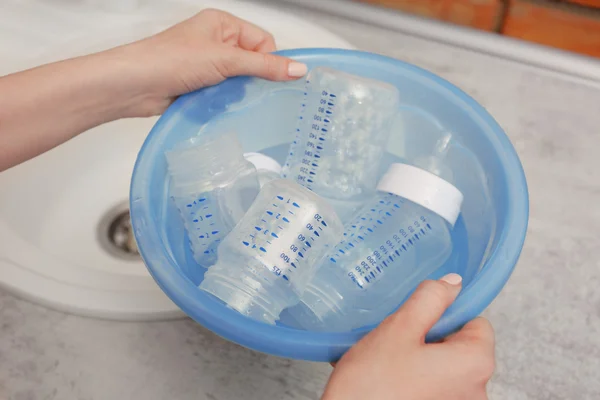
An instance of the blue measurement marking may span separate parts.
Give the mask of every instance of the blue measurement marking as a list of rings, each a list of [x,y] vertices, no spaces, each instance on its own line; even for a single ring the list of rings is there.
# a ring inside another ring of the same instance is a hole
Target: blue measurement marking
[[[300,252],[298,252],[298,255],[302,258],[304,258],[304,255]]]
[[[337,95],[331,94],[328,96],[335,98],[336,96]]]
[[[281,196],[277,196],[277,197],[279,200],[283,200],[284,198]]]
[[[369,228],[367,230],[372,233],[374,232],[373,229]]]
[[[310,243],[307,241],[305,243],[309,248],[312,247]]]
[[[309,179],[307,179],[307,182],[311,183],[315,182],[313,180]]]
[[[427,228],[431,230],[432,229],[430,225],[430,224],[425,225],[427,226]]]
[[[314,231],[314,233],[318,238],[320,236],[318,232],[316,231]]]
[[[345,254],[345,252],[341,249],[339,249],[339,251],[340,253]]]
[[[267,221],[263,219],[261,221],[266,223]]]
[[[326,132],[327,132],[327,129],[323,128],[322,127],[321,131]]]
[[[373,271],[371,271],[370,275],[374,278],[375,278],[375,275]]]
[[[381,269],[377,266],[376,268],[378,272],[381,272]]]
[[[336,260],[332,257],[331,256],[330,261],[331,261],[335,263],[336,263]]]
[[[354,244],[350,243],[348,243],[349,246],[354,248],[355,247]]]
[[[273,203],[274,208],[275,207],[278,207],[278,205]]]
[[[395,254],[399,256],[400,254],[401,253],[397,250],[395,250]]]
[[[407,241],[412,245],[413,245],[413,241],[410,239]]]
[[[267,250],[263,247],[258,248],[263,252],[265,252],[266,254]]]
[[[324,221],[325,220],[321,221],[321,223],[323,226],[327,226],[326,222]]]
[[[379,224],[383,224],[381,220],[379,220],[375,221]]]
[[[255,226],[255,228],[257,231],[261,231],[263,229],[257,226]]]
[[[287,281],[289,281],[288,277],[286,275],[282,275],[282,278],[286,280]]]
[[[285,217],[283,217],[282,220],[287,223],[291,222]]]
[[[420,231],[424,236],[425,232],[423,229],[420,229]]]
[[[273,214],[273,212],[271,211],[267,211],[267,214],[272,216]]]
[[[407,250],[406,246],[403,244],[402,247],[404,250]]]
[[[291,263],[292,267],[297,268],[296,266],[293,262]]]
[[[384,261],[381,263],[386,267],[387,267],[387,263]]]
[[[360,236],[356,236],[361,240],[365,240],[364,239],[363,237],[359,235]]]
[[[292,203],[294,207],[299,208],[300,208],[300,204],[299,206],[298,204],[294,202]]]
[[[392,263],[393,261],[393,257],[391,256],[389,256],[389,259]]]
[[[215,235],[219,233],[219,231],[212,231],[211,234]]]
[[[366,282],[370,282],[369,278],[365,276],[365,280]]]
[[[275,238],[278,238],[278,235],[276,233],[272,232],[271,235],[272,236]]]
[[[204,217],[209,218],[213,217],[212,216],[212,214],[208,214]]]

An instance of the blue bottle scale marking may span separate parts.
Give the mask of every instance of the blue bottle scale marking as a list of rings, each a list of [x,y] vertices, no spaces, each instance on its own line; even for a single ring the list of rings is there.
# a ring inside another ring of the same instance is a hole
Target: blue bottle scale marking
[[[222,232],[221,221],[219,221],[215,202],[209,196],[201,195],[192,200],[187,203],[185,209],[189,217],[184,219],[191,222],[188,233],[194,253],[200,253],[201,258],[205,260],[212,260],[212,256],[217,257],[217,249],[219,242],[223,239],[224,235]],[[190,239],[193,234],[194,240]]]
[[[417,243],[426,235],[433,230],[426,217],[422,215],[415,219],[406,221],[406,225],[396,229],[373,244],[372,247],[367,244],[373,250],[369,255],[361,257],[357,260],[350,260],[355,263],[353,269],[349,271],[347,275],[360,289],[364,289],[382,277],[384,271],[412,251]],[[365,244],[387,224],[393,223],[394,215],[401,211],[404,200],[390,193],[382,198],[371,208],[366,210],[348,225],[344,235],[344,239],[335,249],[329,260],[334,263],[349,262],[344,259],[348,253],[352,253],[358,248],[364,248]]]
[[[301,107],[298,124],[296,130],[296,135],[295,139],[290,147],[290,151],[284,169],[285,170],[290,167],[290,159],[294,157],[299,152],[303,152],[301,156],[301,165],[295,178],[298,183],[311,190],[318,172],[319,166],[328,138],[328,134],[332,120],[337,96],[333,93],[323,90],[316,108],[311,112],[307,112],[308,102],[308,93],[310,86],[310,81],[306,79],[306,89]],[[307,139],[303,130],[310,128]],[[304,149],[300,145],[306,139]],[[288,173],[284,173],[283,177],[287,177]]]
[[[269,265],[273,274],[289,282],[293,281],[296,269],[311,268],[314,261],[310,251],[321,240],[324,233],[328,228],[328,224],[320,214],[315,214],[308,217],[301,203],[288,196],[278,195],[272,199],[272,204],[264,213],[252,232],[242,240],[242,245],[256,251],[256,255],[264,261],[265,265]]]

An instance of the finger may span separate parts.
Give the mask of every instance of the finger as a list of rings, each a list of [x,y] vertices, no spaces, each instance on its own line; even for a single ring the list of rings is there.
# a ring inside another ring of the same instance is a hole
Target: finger
[[[248,50],[264,53],[273,52],[277,50],[274,38],[270,33],[251,23],[246,21],[241,21],[242,23],[238,43],[241,48]]]
[[[234,34],[237,38],[237,44],[242,49],[264,53],[276,51],[276,45],[273,36],[268,32],[254,24],[228,13],[223,13],[225,19],[228,27],[223,27],[223,30],[232,31],[229,35],[225,32],[223,32],[225,37]]]
[[[467,323],[462,329],[446,338],[444,341],[448,343],[456,343],[460,342],[471,343],[476,343],[480,345],[484,348],[490,350],[494,350],[495,336],[494,331],[492,326],[488,320],[482,317],[478,317]]]
[[[463,356],[463,360],[471,360],[471,365],[473,369],[473,373],[472,378],[478,378],[482,383],[485,390],[485,385],[493,375],[495,368],[495,345],[494,332],[490,323],[484,318],[479,317],[473,320],[468,323],[459,331],[447,338],[443,345],[446,346],[457,346],[459,351]],[[469,353],[470,357],[465,358]]]
[[[405,303],[390,318],[394,325],[398,324],[407,332],[412,332],[419,340],[423,342],[427,333],[441,317],[445,311],[452,303],[460,292],[461,288],[462,278],[457,274],[448,274],[437,281],[427,280],[421,283]]]
[[[288,58],[266,53],[266,54],[238,49],[233,49],[228,54],[219,61],[223,64],[219,67],[223,74],[227,77],[242,75],[254,76],[275,81],[283,81],[297,79],[303,76],[307,73],[307,66]]]

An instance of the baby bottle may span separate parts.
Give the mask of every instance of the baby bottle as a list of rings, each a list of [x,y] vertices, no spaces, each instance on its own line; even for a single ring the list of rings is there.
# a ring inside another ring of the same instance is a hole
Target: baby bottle
[[[232,229],[252,203],[260,189],[256,168],[244,158],[242,148],[235,133],[226,133],[215,136],[201,137],[193,147],[172,150],[166,153],[169,174],[171,181],[170,194],[181,214],[195,260],[202,266],[209,267],[216,259],[216,248],[220,242]]]
[[[289,310],[291,317],[299,326],[310,330],[331,331],[346,331],[379,321],[396,308],[415,286],[443,264],[452,252],[451,231],[459,215],[463,197],[460,191],[450,183],[425,170],[407,164],[392,164],[377,186],[377,195],[362,208],[352,220],[346,224],[343,239],[329,254],[301,298],[301,303]]]
[[[220,299],[230,307],[247,316],[274,325],[282,310],[297,303],[308,282],[313,278],[316,268],[330,249],[342,239],[343,226],[331,206],[313,192],[289,180],[278,179],[265,184],[249,210],[218,248],[218,261],[207,271],[199,288]]]
[[[318,67],[311,70],[307,77],[305,90],[296,130],[296,135],[283,169],[283,176],[293,180],[329,200],[334,206],[342,219],[353,213],[356,208],[374,192],[383,154],[389,137],[391,127],[399,105],[399,92],[394,86],[386,83],[353,75],[325,67]]]

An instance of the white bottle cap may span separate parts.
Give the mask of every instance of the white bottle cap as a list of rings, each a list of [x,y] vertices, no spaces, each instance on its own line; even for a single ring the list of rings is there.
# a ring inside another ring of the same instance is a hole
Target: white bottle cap
[[[454,226],[459,215],[463,199],[462,193],[453,185],[439,177],[425,170],[406,164],[395,163],[390,166],[387,171],[378,183],[377,190],[394,194],[424,207],[437,214]]]
[[[255,166],[257,170],[265,170],[273,172],[277,174],[281,174],[282,168],[280,164],[276,160],[261,153],[250,152],[248,153],[244,153],[244,157]]]

